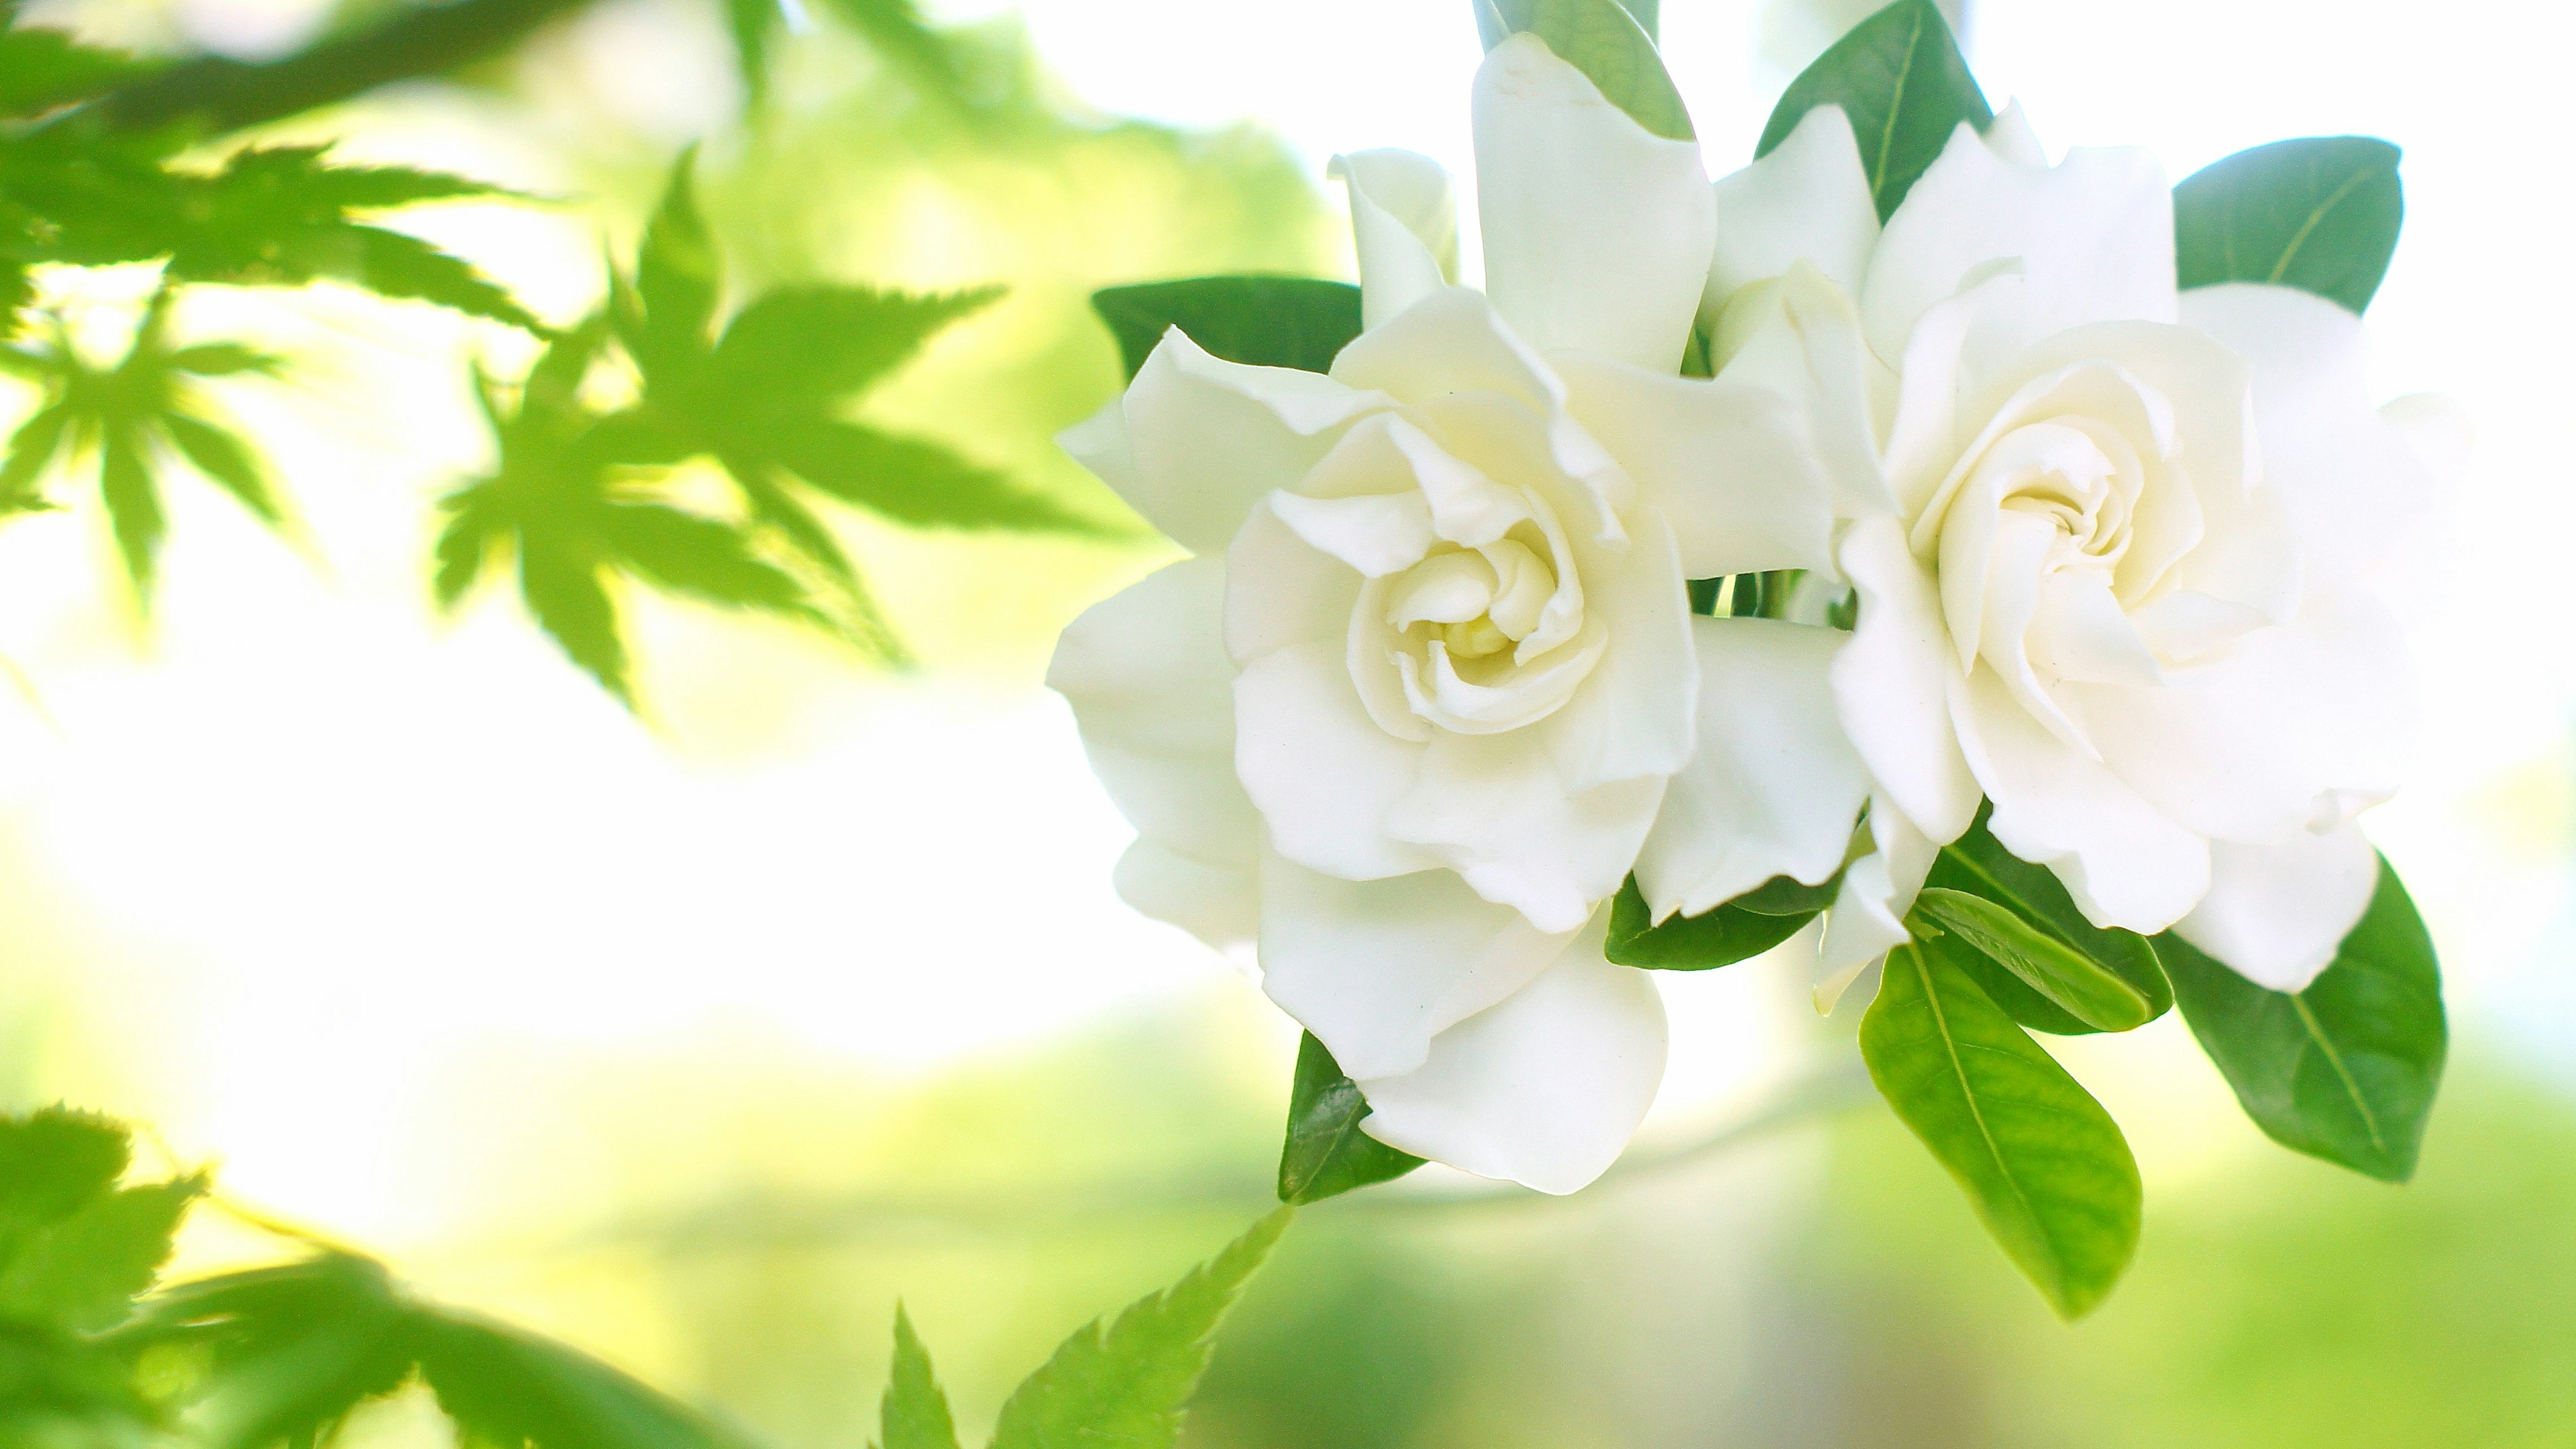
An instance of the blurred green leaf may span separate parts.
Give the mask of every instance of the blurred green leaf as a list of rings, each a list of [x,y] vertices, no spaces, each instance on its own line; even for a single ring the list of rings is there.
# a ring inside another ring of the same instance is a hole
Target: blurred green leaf
[[[2070,948],[2125,983],[2148,1003],[2150,1021],[2171,1006],[2174,994],[2151,944],[2133,932],[2095,927],[2085,917],[2051,870],[2019,859],[1995,839],[1988,827],[1991,806],[1983,808],[1968,832],[1941,851],[1927,879],[1928,886],[1980,897],[2007,909],[2020,919]],[[2018,975],[1979,951],[1958,952],[1956,962],[1975,979],[1988,998],[2027,1028],[2063,1035],[2084,1034],[2098,1029],[2024,982]]]
[[[31,27],[0,30],[0,116],[27,116],[93,95],[145,71],[146,66],[124,53],[84,45],[62,31]],[[5,26],[9,17],[0,13],[0,26]]]
[[[633,295],[640,308],[640,324],[623,329],[622,336],[642,367],[650,374],[693,364],[705,349],[705,339],[714,320],[721,289],[721,262],[695,198],[693,177],[696,151],[692,146],[681,153],[639,244]],[[775,0],[749,0],[775,10]]]
[[[1917,937],[1951,933],[1963,947],[2004,968],[2055,1005],[2097,1031],[2122,1032],[2144,1025],[2154,1015],[2147,997],[2116,974],[2001,905],[1978,896],[1937,887],[1925,887],[1918,896],[1909,925]]]
[[[1659,970],[1706,970],[1754,957],[1789,939],[1821,912],[1822,906],[1794,905],[1783,911],[1756,910],[1740,901],[1729,901],[1697,916],[1674,916],[1657,925],[1632,875],[1616,895],[1604,948],[1605,957],[1613,963]]]
[[[778,426],[766,440],[766,458],[820,492],[910,526],[1099,533],[1101,526],[1019,487],[1001,475],[975,466],[940,445],[894,436],[857,424],[819,418]]]
[[[127,1130],[107,1118],[56,1106],[19,1117],[0,1117],[0,1253],[14,1254],[22,1234],[65,1217],[107,1193],[124,1174],[131,1160]]]
[[[750,409],[755,417],[806,414],[868,388],[908,361],[933,334],[1000,297],[1000,288],[920,295],[843,285],[810,284],[777,288],[750,302],[728,322],[710,360],[725,405]]]
[[[1068,1338],[1004,1403],[991,1449],[1172,1449],[1178,1438],[1185,1404],[1207,1364],[1212,1335],[1249,1277],[1261,1264],[1296,1210],[1285,1206],[1270,1213],[1208,1263],[1194,1269],[1169,1289],[1138,1301],[1106,1326],[1096,1321]]]
[[[660,504],[609,500],[600,505],[595,528],[615,564],[669,592],[728,607],[747,608],[810,619],[829,627],[829,621],[811,604],[801,584],[788,572],[755,556],[744,534],[734,526]]]
[[[119,418],[104,422],[101,446],[100,487],[119,554],[139,599],[148,600],[154,585],[158,550],[166,534],[166,522],[155,483],[146,462],[146,445],[138,431]]]
[[[1360,1127],[1370,1110],[1358,1086],[1342,1071],[1320,1039],[1307,1032],[1300,1044],[1277,1182],[1278,1197],[1284,1204],[1303,1205],[1408,1174],[1425,1160],[1378,1141]]]
[[[522,533],[519,551],[519,578],[522,597],[539,626],[580,666],[621,702],[632,708],[636,702],[616,606],[608,591],[596,559],[578,549]]]
[[[1851,123],[1881,221],[1887,220],[1964,122],[1982,131],[1994,118],[1940,9],[1930,0],[1898,0],[1855,26],[1793,81],[1779,100],[1755,150],[1757,159],[1779,146],[1814,107],[1840,105]]]
[[[894,1319],[892,1364],[880,1411],[881,1449],[958,1449],[959,1441],[946,1395],[936,1380],[929,1354],[900,1302]]]
[[[1653,38],[1655,19],[1651,3],[1637,14],[1622,0],[1477,0],[1480,36],[1489,51],[1510,33],[1535,33],[1554,54],[1589,77],[1606,98],[1652,134],[1675,140],[1696,139],[1685,104],[1662,62]]]
[[[2286,285],[2332,300],[2357,315],[2366,310],[2385,274],[2398,241],[2404,213],[2399,147],[2373,137],[2343,136],[2287,140],[2241,151],[2198,171],[2174,188],[2178,284],[2186,288],[2238,281]]]
[[[359,1405],[392,1393],[410,1380],[415,1359],[409,1315],[381,1265],[352,1255],[330,1254],[290,1264],[223,1275],[179,1285],[146,1302],[142,1319],[123,1336],[138,1348],[163,1343],[191,1343],[207,1355],[206,1382],[189,1420],[207,1449],[264,1449],[281,1441],[297,1446],[321,1444]]]
[[[1989,1231],[2056,1312],[2070,1320],[2084,1315],[2106,1295],[2135,1253],[2143,1195],[2136,1164],[2109,1114],[1957,967],[1949,937],[1898,946],[1887,958],[1879,994],[1863,1018],[1859,1042],[1871,1076],[1896,1113],[1960,1184]]]
[[[2375,896],[2327,969],[2299,993],[2264,990],[2171,933],[2156,938],[2188,1024],[2257,1126],[2281,1144],[2387,1182],[2411,1178],[2447,1056],[2447,1029],[2436,957],[2428,932],[2395,871],[2382,859]]]
[[[126,1318],[132,1299],[149,1289],[168,1256],[178,1224],[205,1188],[202,1178],[188,1177],[168,1182],[120,1189],[106,1194],[13,1243],[0,1265],[0,1316],[54,1324],[80,1333],[111,1329]]]
[[[1093,293],[1092,306],[1115,336],[1131,381],[1167,330],[1177,326],[1198,346],[1219,358],[1239,363],[1328,373],[1333,359],[1361,330],[1361,292],[1349,284],[1302,277],[1260,276],[1218,276],[1108,288]]]
[[[466,1443],[543,1449],[705,1449],[723,1440],[702,1417],[620,1371],[567,1345],[452,1309],[415,1306],[412,1327],[420,1374]]]

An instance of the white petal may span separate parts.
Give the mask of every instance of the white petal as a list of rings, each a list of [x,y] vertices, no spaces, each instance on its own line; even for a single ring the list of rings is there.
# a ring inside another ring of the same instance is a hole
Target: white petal
[[[1345,639],[1362,580],[1357,571],[1299,537],[1271,506],[1257,506],[1227,549],[1223,644],[1236,664],[1245,664],[1276,649],[1300,643],[1338,643]]]
[[[1555,56],[1537,36],[1523,31],[1490,51],[1474,82],[1474,130],[1487,292],[1518,334],[1541,352],[1575,348],[1669,372],[1678,367],[1707,278],[1715,233],[1714,204],[1697,143],[1654,136],[1605,99],[1588,76]]]
[[[2396,398],[2381,407],[2382,417],[2405,436],[2437,486],[2454,486],[2466,478],[2474,445],[2474,427],[2465,407],[2454,398],[2440,393],[2418,393]]]
[[[2348,824],[2326,834],[2300,833],[2277,845],[2254,846],[2220,843],[2213,846],[2209,894],[2173,928],[2187,941],[2259,985],[2280,992],[2300,992],[2334,960],[2343,937],[2360,921],[2375,891],[2380,871],[2378,855],[2356,825]]]
[[[1861,608],[1852,640],[1837,656],[1830,674],[1842,727],[1884,793],[1937,844],[1953,840],[1973,821],[1981,792],[1961,752],[1949,705],[1949,682],[1957,672],[1929,574],[1906,549],[1902,527],[1890,516],[1853,524],[1838,551],[1844,571],[1858,590]]]
[[[1580,791],[1569,788],[1533,730],[1499,735],[1465,735],[1437,731],[1422,751],[1415,785],[1387,812],[1385,829],[1398,839],[1415,843],[1457,872],[1484,898],[1517,908],[1542,930],[1572,930],[1619,887],[1636,858],[1666,787],[1664,776],[1628,780]]]
[[[1140,831],[1139,850],[1155,858],[1121,866],[1121,892],[1142,911],[1183,926],[1219,946],[1240,938],[1250,911],[1244,895],[1258,840],[1259,820],[1234,774],[1233,671],[1218,634],[1226,570],[1221,560],[1200,559],[1169,566],[1088,610],[1067,627],[1054,654],[1047,681],[1071,703],[1092,765],[1122,812]]]
[[[1421,561],[1438,539],[1432,528],[1431,511],[1421,490],[1333,498],[1312,498],[1284,491],[1267,496],[1269,510],[1307,544],[1370,578],[1396,573]]]
[[[1568,353],[1557,364],[1568,391],[1567,410],[1607,449],[1636,483],[1641,504],[1660,513],[1675,534],[1685,577],[1701,578],[1770,570],[1828,567],[1833,498],[1792,399],[1752,383],[1675,377]]]
[[[1362,283],[1363,327],[1375,327],[1456,280],[1458,241],[1454,195],[1446,171],[1433,159],[1406,150],[1376,149],[1333,157],[1327,175],[1347,182]]]
[[[2381,561],[2429,506],[2432,479],[2406,433],[2369,402],[2362,320],[2328,300],[2292,288],[2239,283],[2193,289],[2181,299],[2184,323],[2207,332],[2252,363],[2254,411],[2267,478],[2280,494],[2310,562],[2335,572],[2366,570]]]
[[[1695,744],[1694,716],[1699,686],[1686,581],[1662,518],[1649,514],[1637,519],[1635,539],[1623,558],[1588,561],[1586,599],[1587,616],[1604,624],[1604,644],[1599,659],[1571,700],[1538,727],[1565,787],[1578,793],[1621,781],[1670,775],[1690,757]]]
[[[1325,1044],[1345,1073],[1357,1078],[1398,1075],[1423,1065],[1434,1035],[1518,991],[1561,955],[1571,935],[1539,932],[1517,911],[1482,900],[1451,872],[1437,870],[1370,882],[1350,882],[1314,872],[1266,852],[1260,870],[1263,906],[1259,948],[1265,993]]]
[[[1541,410],[1554,410],[1563,394],[1552,368],[1506,325],[1486,295],[1471,288],[1451,287],[1410,308],[1385,325],[1366,331],[1335,358],[1331,376],[1347,386],[1377,391],[1409,404],[1423,404],[1456,393],[1494,392]]]
[[[1388,835],[1388,809],[1412,791],[1425,746],[1390,735],[1368,715],[1350,678],[1342,640],[1285,646],[1247,662],[1234,684],[1238,728],[1234,768],[1262,817],[1278,852],[1307,867],[1350,880],[1371,880],[1429,869],[1441,863],[1436,855]]]
[[[1700,914],[1778,875],[1820,884],[1840,868],[1870,784],[1836,717],[1828,670],[1848,636],[1840,631],[1761,619],[1694,619],[1700,666],[1699,749],[1672,783],[1634,871],[1655,918]]]
[[[1213,357],[1174,328],[1150,355],[1124,399],[1127,481],[1103,475],[1130,505],[1182,546],[1200,554],[1221,553],[1257,500],[1274,489],[1291,486],[1329,451],[1342,426],[1389,401],[1306,371],[1239,365]],[[1099,435],[1086,428],[1076,442],[1093,443]]]
[[[1816,991],[1819,1012],[1829,1014],[1840,994],[1862,969],[1911,937],[1903,924],[1941,848],[1917,830],[1889,800],[1872,801],[1869,823],[1875,851],[1850,865],[1827,916],[1819,953],[1819,966],[1827,975]]]
[[[2413,725],[2412,673],[2398,623],[2383,604],[2356,589],[2312,590],[2292,625],[2258,630],[2212,661],[2171,672],[2164,687],[2068,686],[2093,724],[2092,738],[2112,770],[2174,820],[2208,835],[2243,841],[2265,841],[2339,822],[2348,811],[2392,795]]]
[[[1980,670],[1954,693],[1961,745],[1995,806],[1989,828],[2012,854],[2054,870],[2079,908],[2093,924],[2152,934],[2169,926],[2195,905],[2209,886],[2208,841],[2159,811],[2105,767],[2050,734],[1988,671]]]
[[[1609,964],[1601,958],[1602,921],[1581,932],[1549,969],[1524,989],[1435,1037],[1425,1065],[1404,1075],[1358,1081],[1373,1111],[1361,1128],[1382,1142],[1478,1175],[1514,1181],[1543,1192],[1568,1194],[1592,1182],[1615,1161],[1650,1107],[1662,1077],[1667,1048],[1665,1012],[1650,973]]]
[[[2170,191],[2159,162],[2143,151],[2077,148],[2059,166],[2039,172],[1999,156],[1964,123],[1889,220],[1872,260],[1860,307],[1870,341],[1881,357],[1897,357],[1924,311],[1957,293],[1972,274],[2000,259],[2018,259],[2026,283],[1981,309],[1969,356],[1982,364],[2070,326],[2109,320],[2174,321],[2176,288]]]
[[[1999,158],[2035,171],[2048,169],[2049,163],[2046,152],[2020,103],[2016,98],[1996,115],[1984,133],[1985,145]]]
[[[1873,377],[1884,378],[1888,369],[1868,353],[1850,298],[1813,266],[1802,262],[1777,281],[1760,283],[1739,293],[1716,322],[1718,380],[1767,388],[1790,400],[1803,414],[1817,461],[1828,479],[1838,516],[1861,517],[1892,510],[1896,506],[1880,464],[1879,434],[1872,401]]]
[[[1874,200],[1848,117],[1838,104],[1812,108],[1780,145],[1751,165],[1713,183],[1719,226],[1703,308],[1721,308],[1742,286],[1787,273],[1795,262],[1808,261],[1843,290],[1857,292],[1881,229]]]

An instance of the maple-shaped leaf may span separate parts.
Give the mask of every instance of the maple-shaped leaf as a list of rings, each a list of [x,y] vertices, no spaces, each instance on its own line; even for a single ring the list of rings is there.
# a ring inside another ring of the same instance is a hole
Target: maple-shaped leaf
[[[94,456],[99,487],[118,552],[138,603],[148,608],[167,523],[160,479],[178,461],[227,493],[274,531],[292,527],[285,504],[251,445],[222,419],[195,383],[202,378],[275,371],[275,359],[236,343],[172,346],[167,335],[170,294],[165,288],[146,306],[125,355],[110,367],[92,366],[58,324],[48,336],[0,352],[0,366],[34,383],[42,391],[38,406],[13,431],[0,458],[0,515],[52,507],[43,485],[49,472],[71,473]]]

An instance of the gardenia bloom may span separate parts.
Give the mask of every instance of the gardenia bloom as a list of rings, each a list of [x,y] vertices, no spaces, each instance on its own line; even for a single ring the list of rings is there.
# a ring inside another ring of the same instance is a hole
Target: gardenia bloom
[[[1266,992],[1324,1042],[1371,1103],[1364,1130],[1404,1150],[1553,1192],[1573,1191],[1615,1159],[1654,1096],[1666,1052],[1661,1004],[1650,976],[1602,959],[1607,902],[1635,863],[1673,775],[1695,753],[1703,671],[1686,578],[1825,564],[1830,519],[1791,404],[1769,389],[1676,376],[1707,276],[1716,216],[1696,145],[1649,134],[1534,36],[1495,47],[1476,79],[1474,119],[1487,290],[1453,286],[1456,244],[1448,178],[1427,158],[1386,150],[1338,158],[1355,217],[1366,329],[1323,375],[1220,361],[1174,328],[1117,403],[1064,437],[1065,446],[1192,555],[1093,608],[1065,631],[1049,679],[1072,703],[1095,768],[1140,834],[1116,877],[1127,900],[1218,945],[1256,941]]]
[[[1900,922],[1935,855],[1991,799],[1993,835],[2017,856],[2049,866],[2094,923],[2151,933],[2170,927],[2258,983],[2296,991],[2323,969],[2372,896],[2378,864],[2353,817],[2393,792],[2411,692],[2396,623],[2363,582],[2425,500],[2427,467],[2409,437],[2452,427],[2441,404],[2416,398],[2374,409],[2363,388],[2360,320],[2327,300],[2279,286],[2231,284],[2177,294],[2170,189],[2156,161],[2138,150],[2078,150],[2051,168],[2014,109],[1983,137],[1964,125],[1881,230],[1848,121],[1831,107],[1814,110],[1777,151],[1715,186],[1723,217],[1704,316],[1716,328],[1722,378],[1763,381],[1801,399],[1831,481],[1838,576],[1858,591],[1857,629],[1831,659],[1828,689],[1782,697],[1807,713],[1774,729],[1804,742],[1805,824],[1816,847],[1843,840],[1864,797],[1875,854],[1853,866],[1829,919],[1825,964],[1844,978],[1904,937]]]

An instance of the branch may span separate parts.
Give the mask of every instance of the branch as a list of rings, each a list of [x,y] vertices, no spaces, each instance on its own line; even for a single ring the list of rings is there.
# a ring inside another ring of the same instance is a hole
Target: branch
[[[284,59],[258,65],[214,57],[184,62],[120,87],[101,98],[95,112],[116,126],[146,128],[195,119],[219,133],[262,124],[349,99],[386,84],[445,73],[512,47],[545,22],[582,5],[587,0],[456,0],[409,10],[375,27],[322,43]]]

